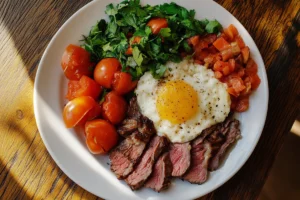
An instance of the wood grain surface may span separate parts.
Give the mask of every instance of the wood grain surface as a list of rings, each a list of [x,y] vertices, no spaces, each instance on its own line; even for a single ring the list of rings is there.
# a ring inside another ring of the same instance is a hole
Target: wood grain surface
[[[61,171],[49,155],[42,141],[36,126],[33,110],[33,86],[37,67],[43,52],[54,34],[67,19],[80,8],[89,2],[88,0],[0,0],[0,7],[0,131],[1,135],[0,144],[0,199],[97,199],[97,197],[78,186]],[[256,199],[262,188],[274,160],[293,122],[300,110],[300,53],[299,49],[300,43],[300,0],[244,0],[218,0],[217,2],[233,14],[247,29],[255,41],[264,59],[268,75],[270,91],[270,101],[267,121],[261,138],[254,152],[243,168],[231,179],[217,190],[200,199]]]

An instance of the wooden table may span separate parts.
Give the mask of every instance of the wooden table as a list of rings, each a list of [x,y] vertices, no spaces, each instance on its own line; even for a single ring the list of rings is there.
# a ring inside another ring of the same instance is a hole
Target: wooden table
[[[36,126],[33,110],[33,86],[38,65],[43,52],[52,37],[62,24],[75,12],[91,0],[0,0],[0,7],[0,93],[0,131],[1,135],[0,150],[0,199],[97,199],[97,197],[78,186],[61,171],[49,155],[42,141]],[[270,99],[268,116],[262,136],[252,156],[238,173],[224,185],[201,199],[256,199],[262,188],[274,160],[289,130],[299,111],[300,83],[300,53],[299,49],[300,41],[300,14],[299,10],[300,4],[299,0],[249,0],[245,1],[237,0],[218,0],[217,2],[230,11],[243,24],[253,37],[264,59],[268,75],[270,90]]]

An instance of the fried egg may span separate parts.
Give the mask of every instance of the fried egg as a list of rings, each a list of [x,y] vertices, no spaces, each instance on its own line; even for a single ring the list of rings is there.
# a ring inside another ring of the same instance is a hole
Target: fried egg
[[[217,123],[223,122],[230,112],[230,105],[231,103],[230,96],[227,91],[227,86],[214,77],[214,72],[204,66],[196,64],[191,60],[184,60],[179,63],[168,62],[166,66],[167,70],[163,78],[158,80],[152,77],[151,73],[147,72],[140,78],[135,92],[137,96],[137,101],[143,115],[152,120],[159,136],[164,136],[174,143],[176,142],[181,143],[190,141],[199,136],[204,129],[208,128]]]

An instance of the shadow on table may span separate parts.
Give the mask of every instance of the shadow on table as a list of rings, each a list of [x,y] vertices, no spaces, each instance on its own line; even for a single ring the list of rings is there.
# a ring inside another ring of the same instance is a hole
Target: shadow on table
[[[43,52],[53,36],[65,21],[80,8],[92,0],[79,0],[75,1],[71,0],[62,0],[58,1],[54,0],[46,0],[48,1],[40,0],[0,0],[0,27],[4,27],[9,33],[14,43],[16,49],[26,67],[29,76],[32,81],[34,81],[36,70]],[[44,14],[46,10],[48,14]],[[8,40],[9,38],[4,38]]]
[[[22,186],[18,183],[14,176],[11,174],[10,169],[14,163],[16,159],[16,156],[14,156],[5,166],[1,159],[0,162],[0,181],[1,179],[0,186],[0,199],[26,199],[24,200],[30,199],[29,195],[26,192],[23,187],[24,185]]]

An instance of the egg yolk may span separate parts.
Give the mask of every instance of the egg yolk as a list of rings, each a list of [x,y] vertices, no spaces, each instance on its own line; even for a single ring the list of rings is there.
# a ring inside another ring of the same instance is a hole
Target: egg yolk
[[[156,103],[156,107],[159,115],[161,119],[167,120],[174,124],[179,124],[184,122],[193,117],[197,113],[198,109],[198,95],[192,86],[183,81],[179,80],[177,81],[170,81],[165,83],[159,87],[158,92]]]

